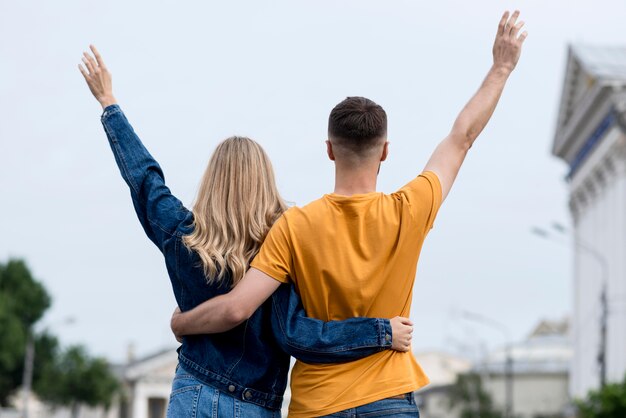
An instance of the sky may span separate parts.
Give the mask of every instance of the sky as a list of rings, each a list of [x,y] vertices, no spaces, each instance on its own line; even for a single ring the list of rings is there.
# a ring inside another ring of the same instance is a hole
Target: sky
[[[334,170],[325,153],[327,115],[334,105],[349,95],[367,96],[385,107],[389,118],[390,155],[381,170],[378,187],[383,192],[393,192],[420,172],[437,143],[447,134],[458,112],[475,91],[491,65],[491,46],[502,11],[519,7],[529,33],[518,67],[511,77],[493,119],[475,144],[424,246],[418,267],[411,318],[415,321],[414,351],[439,350],[473,356],[502,344],[505,339],[523,340],[540,319],[562,319],[571,309],[571,252],[566,244],[542,240],[529,232],[532,227],[568,222],[566,166],[550,154],[565,69],[568,44],[626,45],[626,31],[621,31],[626,3],[618,1],[440,1],[436,2],[355,0],[187,2],[159,1],[47,1],[18,2],[2,0],[0,8],[0,263],[12,257],[24,259],[53,296],[53,306],[38,326],[58,334],[63,344],[84,343],[91,352],[117,362],[125,360],[130,343],[138,356],[176,345],[168,326],[175,302],[161,254],[143,234],[99,121],[101,111],[76,67],[90,42],[99,49],[113,75],[114,93],[139,135],[161,165],[171,190],[190,208],[209,156],[218,142],[233,134],[246,135],[263,144],[273,162],[282,196],[301,206],[332,190]],[[507,337],[491,327],[462,318],[466,310],[505,324]]]

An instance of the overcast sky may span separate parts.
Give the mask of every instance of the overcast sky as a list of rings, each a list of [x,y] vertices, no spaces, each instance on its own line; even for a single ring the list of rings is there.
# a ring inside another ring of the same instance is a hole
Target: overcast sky
[[[506,323],[514,340],[523,339],[540,318],[564,318],[571,306],[570,250],[566,246],[542,240],[528,233],[531,227],[557,221],[568,224],[566,166],[550,155],[569,43],[626,44],[623,27],[626,5],[623,1],[429,1],[336,0],[249,2],[59,1],[20,2],[3,0],[0,4],[0,191],[2,198],[0,225],[0,260],[23,257],[53,296],[54,305],[42,322],[61,336],[63,344],[86,343],[91,351],[117,361],[125,359],[127,345],[132,342],[141,355],[175,344],[168,325],[175,303],[161,255],[143,233],[101,127],[99,106],[90,94],[76,66],[89,42],[97,45],[112,72],[116,96],[141,138],[163,167],[171,190],[190,207],[208,158],[218,141],[235,134],[252,136],[266,148],[274,164],[280,190],[285,198],[301,206],[333,189],[333,166],[325,156],[326,120],[331,107],[348,95],[363,95],[380,103],[388,112],[391,153],[380,174],[379,189],[390,193],[418,174],[435,146],[447,133],[457,113],[479,85],[490,66],[492,41],[503,9],[520,7],[529,33],[520,62],[490,124],[474,146],[422,252],[416,280],[412,317],[415,322],[414,350],[438,349],[469,354],[503,342],[497,331],[459,319],[459,310],[473,311]],[[62,325],[64,317],[77,317],[75,325]]]

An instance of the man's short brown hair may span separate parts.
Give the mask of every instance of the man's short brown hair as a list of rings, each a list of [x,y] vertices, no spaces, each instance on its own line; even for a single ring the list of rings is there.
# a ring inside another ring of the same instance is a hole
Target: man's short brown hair
[[[386,137],[387,131],[387,116],[385,111],[382,107],[371,100],[363,97],[348,97],[334,107],[329,116],[328,133],[332,143],[340,146],[348,151],[357,155],[363,155],[380,143],[380,140]]]

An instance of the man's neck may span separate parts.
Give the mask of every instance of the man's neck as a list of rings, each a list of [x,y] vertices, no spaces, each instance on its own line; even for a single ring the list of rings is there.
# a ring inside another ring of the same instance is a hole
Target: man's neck
[[[374,167],[365,167],[357,169],[344,167],[336,163],[335,168],[335,184],[334,193],[345,196],[351,196],[357,194],[376,192],[378,168]]]

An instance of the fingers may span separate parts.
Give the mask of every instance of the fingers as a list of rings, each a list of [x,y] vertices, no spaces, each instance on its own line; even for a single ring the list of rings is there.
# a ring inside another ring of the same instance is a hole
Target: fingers
[[[509,16],[509,12],[507,11],[505,11],[500,21],[498,28],[498,35],[500,35],[504,34],[506,26],[507,21]]]
[[[524,22],[517,23],[517,19],[518,19],[520,15],[520,11],[516,9],[509,19],[509,12],[505,11],[499,23],[498,28],[498,35],[514,37],[516,36],[520,29],[524,24]]]
[[[517,21],[520,15],[520,11],[516,10],[509,18],[509,11],[504,12],[498,26],[498,36],[502,36],[518,42],[522,44],[528,35],[527,31],[523,31],[520,35],[520,32],[523,27],[525,23],[524,21]]]
[[[91,73],[93,73],[97,72],[99,68],[97,63],[93,57],[89,54],[86,52],[83,53],[84,57],[84,61],[86,61],[89,65],[89,69]]]
[[[412,326],[413,324],[413,323],[409,318],[405,317],[398,316],[394,318],[394,319],[398,320],[401,324],[406,325]]]
[[[528,36],[528,32],[526,31],[524,31],[519,37],[518,39],[520,43],[521,45],[527,37]]]
[[[517,22],[517,20],[520,14],[519,10],[516,10],[512,15],[508,22],[507,22],[505,30],[505,36],[508,29],[509,33],[510,34],[511,34]]]
[[[87,69],[89,75],[91,75],[95,74],[95,68],[91,62],[84,56],[82,59],[82,61],[84,65]]]
[[[411,346],[410,342],[399,342],[392,346],[391,349],[396,351],[405,352],[410,351],[411,347]]]
[[[513,26],[510,32],[510,37],[514,39],[516,39],[519,31],[523,26],[525,22],[521,21],[514,26]]]
[[[94,45],[89,45],[90,49],[95,57],[97,64],[101,67],[105,67],[104,61],[103,60],[100,54]]]
[[[80,64],[78,64],[78,66],[79,70],[86,80],[87,80],[89,75],[88,74],[84,67]]]
[[[396,351],[405,352],[410,351],[411,344],[412,338],[413,326],[413,322],[409,318],[397,316],[391,319],[392,329],[393,335],[392,344],[391,348]]]

